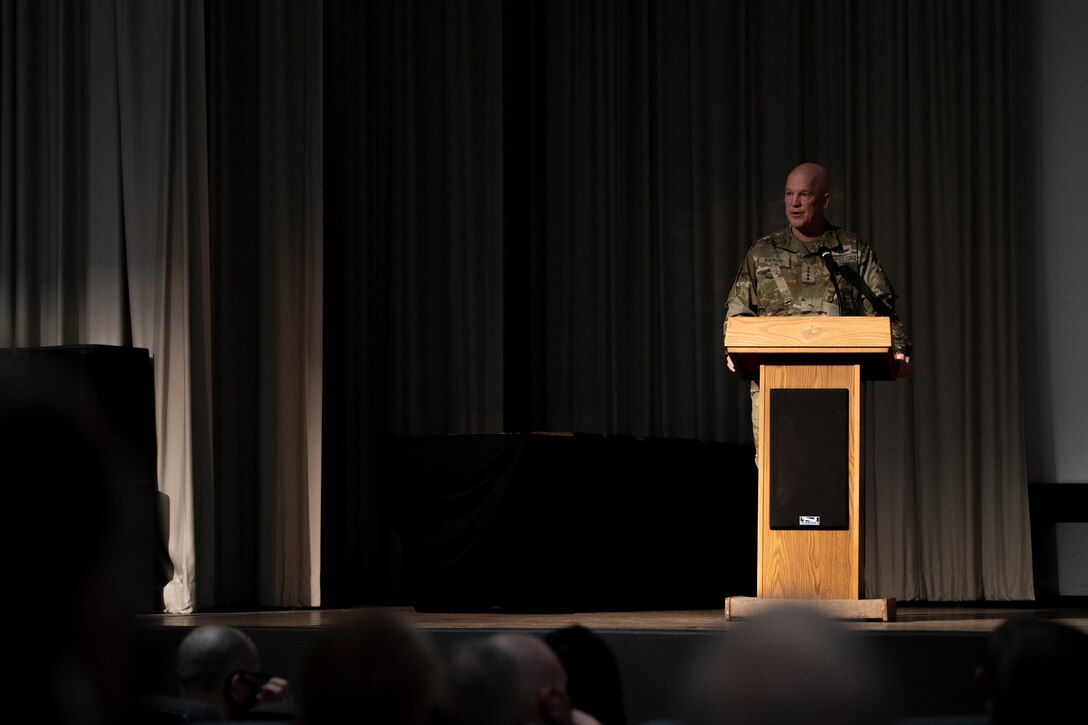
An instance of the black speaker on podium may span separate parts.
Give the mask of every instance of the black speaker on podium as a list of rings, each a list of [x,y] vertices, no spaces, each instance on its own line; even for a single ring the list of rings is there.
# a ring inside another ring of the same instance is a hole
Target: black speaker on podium
[[[848,438],[848,391],[844,389],[780,389],[768,391],[772,399],[770,442],[770,529],[775,530],[796,530],[815,529],[847,530],[849,523],[849,499],[847,462]]]

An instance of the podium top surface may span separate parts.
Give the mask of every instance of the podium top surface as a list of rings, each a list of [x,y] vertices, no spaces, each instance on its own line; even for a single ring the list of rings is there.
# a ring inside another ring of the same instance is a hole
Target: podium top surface
[[[891,349],[890,319],[885,317],[867,317],[790,316],[758,317],[737,316],[729,319],[725,346],[732,352],[739,352],[745,348],[864,348]]]
[[[725,343],[742,379],[758,380],[760,364],[796,364],[801,365],[860,364],[866,379],[885,380],[896,378],[889,317],[778,316],[772,317],[737,316],[729,318]]]

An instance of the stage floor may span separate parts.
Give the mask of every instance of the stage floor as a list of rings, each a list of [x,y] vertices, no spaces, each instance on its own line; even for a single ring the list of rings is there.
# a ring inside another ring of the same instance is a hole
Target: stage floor
[[[652,631],[711,631],[736,626],[739,622],[726,622],[723,609],[709,610],[630,612],[593,612],[552,614],[416,612],[412,607],[383,607],[395,612],[424,630],[550,630],[578,623],[593,630]],[[896,622],[844,622],[845,626],[853,629],[895,632],[988,632],[1010,617],[1028,615],[1057,620],[1088,632],[1088,607],[1056,607],[973,605],[927,606],[899,602]],[[351,609],[303,609],[291,610],[183,614],[141,615],[139,621],[146,626],[191,627],[214,623],[245,628],[323,628],[337,625],[357,610]]]

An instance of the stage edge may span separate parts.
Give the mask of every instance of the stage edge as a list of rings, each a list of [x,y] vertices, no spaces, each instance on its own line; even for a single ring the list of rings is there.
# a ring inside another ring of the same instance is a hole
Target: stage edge
[[[894,598],[869,599],[784,599],[749,597],[726,597],[724,606],[725,620],[730,621],[757,616],[765,613],[776,607],[791,606],[810,608],[836,620],[878,620],[886,622],[896,622],[896,604]]]

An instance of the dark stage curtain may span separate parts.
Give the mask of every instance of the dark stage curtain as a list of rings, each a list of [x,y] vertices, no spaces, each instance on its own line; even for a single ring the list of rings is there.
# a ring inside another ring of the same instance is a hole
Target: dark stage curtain
[[[783,223],[780,187],[789,168],[805,159],[824,163],[835,180],[831,219],[870,238],[896,285],[916,356],[912,380],[872,386],[868,400],[866,586],[868,594],[934,600],[1032,597],[1017,331],[1014,140],[1017,0],[767,2],[347,0],[15,2],[0,6],[0,347],[90,343],[146,347],[154,357],[160,486],[171,499],[169,607],[334,604],[402,598],[399,544],[386,514],[382,452],[390,435],[550,430],[749,442],[748,393],[724,368],[719,341],[725,292],[749,243]]]
[[[329,386],[324,409],[323,592],[326,603],[400,597],[400,557],[382,498],[382,451],[386,435],[503,431],[503,197],[502,14],[499,2],[422,2],[387,3],[325,2],[325,315],[326,335],[325,360]]]
[[[325,592],[350,599],[397,586],[392,570],[398,542],[377,514],[383,434],[565,430],[733,441],[750,441],[747,388],[726,373],[718,341],[725,293],[748,244],[783,225],[781,191],[787,171],[803,159],[822,162],[835,180],[830,219],[870,238],[901,295],[900,312],[914,339],[914,379],[869,388],[865,583],[868,595],[936,600],[1032,598],[1020,402],[1018,349],[1013,144],[1014,2],[666,2],[642,1],[461,3],[420,1],[383,5],[326,2],[326,325],[347,332],[326,349],[327,384],[346,393],[340,401],[326,395],[325,442]]]
[[[203,601],[229,607],[252,605],[304,606],[320,603],[320,512],[322,357],[322,6],[318,0],[231,0],[205,3],[208,186],[210,235],[209,283],[211,391],[214,486],[196,488],[204,509],[196,532],[207,556],[201,559],[202,588],[215,594]]]

